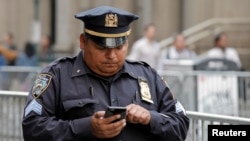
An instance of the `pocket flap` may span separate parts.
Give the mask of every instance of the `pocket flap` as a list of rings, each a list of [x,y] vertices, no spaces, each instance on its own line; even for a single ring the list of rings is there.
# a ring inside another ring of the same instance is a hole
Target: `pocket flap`
[[[73,108],[81,107],[85,107],[83,106],[90,104],[95,104],[99,102],[95,99],[86,98],[88,99],[84,99],[70,100],[64,101],[63,104],[65,110],[68,111]]]

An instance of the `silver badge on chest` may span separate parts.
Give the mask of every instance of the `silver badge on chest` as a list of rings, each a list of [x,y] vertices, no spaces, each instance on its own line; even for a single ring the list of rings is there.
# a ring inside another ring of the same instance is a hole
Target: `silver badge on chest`
[[[145,78],[141,78],[141,76],[138,80],[140,88],[140,92],[142,100],[150,103],[153,104],[153,101],[151,97],[150,90],[147,80]]]

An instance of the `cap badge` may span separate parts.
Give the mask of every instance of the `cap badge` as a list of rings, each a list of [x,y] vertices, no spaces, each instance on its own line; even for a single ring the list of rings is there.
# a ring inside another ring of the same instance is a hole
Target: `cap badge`
[[[118,18],[116,14],[108,13],[110,14],[106,14],[105,21],[105,27],[117,27],[118,25]]]

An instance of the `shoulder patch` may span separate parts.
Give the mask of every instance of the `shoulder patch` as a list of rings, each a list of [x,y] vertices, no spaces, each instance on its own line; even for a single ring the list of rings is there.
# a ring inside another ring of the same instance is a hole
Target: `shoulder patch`
[[[47,88],[49,85],[51,81],[52,77],[50,74],[46,74],[42,73],[44,74],[39,74],[36,79],[35,82],[35,83],[32,89],[32,94],[34,98],[38,98]]]
[[[169,90],[171,94],[173,99],[175,99],[174,95],[167,82],[162,75],[161,79],[163,83],[166,87],[168,87]]]
[[[185,116],[186,114],[186,112],[182,104],[178,101],[177,101],[175,105],[175,109],[176,113],[181,113],[182,111]]]
[[[169,87],[168,83],[167,82],[162,75],[161,79],[166,86]]]

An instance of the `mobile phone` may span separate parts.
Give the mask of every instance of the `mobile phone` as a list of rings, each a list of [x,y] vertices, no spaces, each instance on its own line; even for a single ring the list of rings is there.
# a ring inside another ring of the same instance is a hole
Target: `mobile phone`
[[[104,117],[108,117],[113,115],[120,114],[121,116],[121,118],[115,121],[117,121],[123,119],[126,117],[126,107],[120,107],[114,106],[110,106],[106,109]]]

